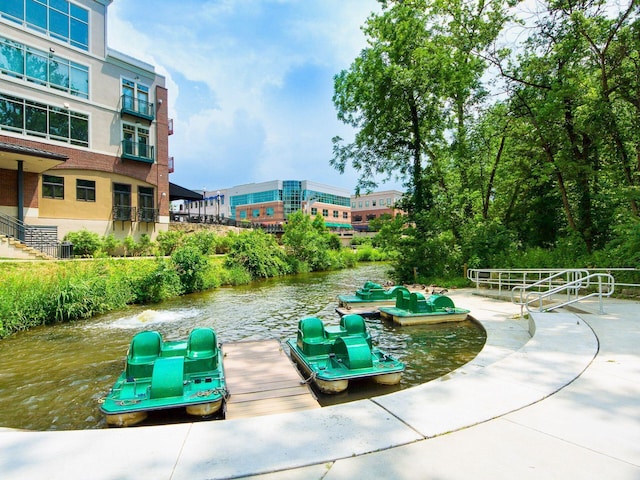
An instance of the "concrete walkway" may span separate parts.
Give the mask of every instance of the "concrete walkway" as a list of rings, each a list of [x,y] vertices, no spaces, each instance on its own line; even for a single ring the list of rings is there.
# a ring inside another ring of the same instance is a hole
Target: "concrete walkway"
[[[487,345],[474,361],[438,380],[386,396],[303,412],[233,420],[153,427],[59,432],[28,432],[0,431],[0,476],[4,479],[154,479],[189,480],[222,478],[301,479],[393,478],[398,479],[569,479],[640,479],[640,302],[606,300],[603,315],[597,315],[598,305],[585,304],[590,313],[534,313],[530,322],[518,319],[519,308],[506,302],[471,295],[471,290],[453,293],[455,304],[468,309],[487,328]]]

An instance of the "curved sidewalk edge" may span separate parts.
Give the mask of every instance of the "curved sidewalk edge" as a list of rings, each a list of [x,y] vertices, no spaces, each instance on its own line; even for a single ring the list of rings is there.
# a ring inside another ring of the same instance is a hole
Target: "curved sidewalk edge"
[[[472,296],[467,292],[455,292],[456,304],[471,304],[472,315],[488,330],[487,345],[475,360],[446,376],[426,384],[381,397],[303,412],[218,422],[206,422],[158,427],[56,432],[26,432],[0,431],[0,471],[5,479],[137,479],[144,478],[183,480],[243,477],[276,472],[275,476],[289,475],[293,478],[323,478],[330,467],[342,463],[335,460],[378,458],[372,452],[385,453],[446,439],[454,438],[462,433],[446,434],[500,417],[545,399],[576,379],[589,365],[598,351],[597,339],[588,325],[573,313],[532,314],[536,332],[528,342],[524,322],[513,318],[520,310],[505,302]],[[339,469],[331,469],[331,474],[340,479]]]

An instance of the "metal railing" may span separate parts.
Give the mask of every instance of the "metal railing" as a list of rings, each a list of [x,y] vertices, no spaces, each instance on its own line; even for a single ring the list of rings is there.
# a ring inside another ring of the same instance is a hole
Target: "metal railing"
[[[588,269],[468,269],[467,274],[467,278],[476,285],[477,290],[482,286],[490,288],[498,288],[498,295],[511,291],[515,286],[529,285],[546,281],[550,287],[554,284],[563,284],[589,274]]]
[[[142,99],[129,95],[121,95],[121,112],[136,116],[140,116],[146,119],[152,120],[155,116],[155,111],[154,104]]]
[[[599,297],[599,313],[604,314],[603,305],[603,297],[610,297],[615,292],[615,279],[611,274],[603,273],[592,273],[585,276],[577,275],[574,280],[554,286],[553,277],[562,279],[578,272],[567,271],[559,273],[534,284],[515,286],[511,291],[512,302],[522,306],[531,312],[533,305],[537,305],[537,312],[548,312],[593,297]],[[558,301],[558,296],[566,296],[566,300]]]
[[[509,295],[512,302],[530,311],[535,308],[539,311],[550,311],[593,297],[599,297],[600,313],[603,313],[602,306],[602,298],[613,295],[617,283],[611,272],[616,271],[637,271],[636,269],[622,268],[616,269],[610,269],[468,269],[467,278],[475,284],[477,289],[483,286],[493,289],[498,288],[498,296]],[[636,287],[640,285],[626,283],[621,285]]]
[[[41,227],[28,225],[21,221],[13,217],[4,214],[0,214],[0,234],[16,240],[53,258],[67,258],[62,248],[62,244],[57,239],[57,229],[53,230],[56,238],[52,238],[52,231],[51,227]]]

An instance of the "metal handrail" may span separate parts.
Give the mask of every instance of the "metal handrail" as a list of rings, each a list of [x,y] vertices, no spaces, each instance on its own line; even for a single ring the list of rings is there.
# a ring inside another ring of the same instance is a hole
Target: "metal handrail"
[[[597,296],[599,299],[599,313],[603,315],[603,297],[609,297],[615,292],[615,279],[611,274],[599,273],[594,273],[589,275],[550,289],[546,291],[528,291],[523,300],[521,295],[521,302],[513,302],[527,308],[527,311],[531,311],[531,305],[537,303],[539,312],[547,312],[590,298]],[[545,299],[549,298],[567,291],[567,300],[558,304],[554,304],[547,307],[543,307]],[[594,282],[590,281],[597,278],[597,291],[579,297],[579,291],[586,288]],[[530,286],[522,286],[521,292],[525,291]],[[571,298],[571,292],[575,293],[575,298]]]
[[[0,213],[0,233],[14,239],[51,257],[58,258],[61,256],[61,244],[58,240],[52,241],[40,228],[26,224],[20,220],[10,216]]]
[[[566,290],[569,296],[573,293],[577,295],[580,289],[589,287],[589,282],[590,274],[588,270],[584,269],[568,269],[556,273],[533,283],[527,284],[515,285],[511,290],[511,298],[513,303],[522,304],[524,300],[523,295],[529,295],[529,290],[536,289],[539,291],[544,288],[551,290],[554,284],[561,287],[572,284],[573,288]],[[516,300],[516,293],[519,293],[519,300]]]

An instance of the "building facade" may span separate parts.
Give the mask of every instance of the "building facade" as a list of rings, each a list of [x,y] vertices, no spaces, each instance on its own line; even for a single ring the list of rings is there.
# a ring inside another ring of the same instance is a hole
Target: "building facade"
[[[171,125],[167,112],[168,103],[164,77],[157,74],[153,66],[108,48],[106,31],[107,11],[113,0],[3,0],[0,4],[0,151],[0,213],[33,226],[55,226],[59,240],[67,233],[85,228],[100,235],[113,234],[117,238],[147,234],[153,237],[160,231],[169,229],[169,167],[168,141]]]
[[[191,221],[195,218],[209,223],[219,220],[229,219],[234,223],[242,223],[259,224],[265,226],[275,226],[284,224],[291,213],[301,211],[314,217],[318,214],[322,215],[328,227],[336,230],[351,229],[350,191],[306,180],[273,180],[265,182],[245,184],[214,191],[205,191],[203,200],[185,203],[180,209],[187,212],[187,216]]]
[[[396,190],[389,190],[360,195],[351,195],[351,205],[352,225],[354,230],[362,232],[368,231],[369,227],[369,222],[386,214],[391,216],[392,218],[402,211],[396,207],[404,194]]]
[[[285,223],[289,215],[297,211],[302,211],[314,217],[319,214],[324,217],[325,225],[333,229],[351,229],[350,202],[349,192],[346,190],[306,180],[274,180],[268,182],[247,184],[236,186],[227,190],[229,202],[230,217],[236,220],[267,225],[276,225]]]

